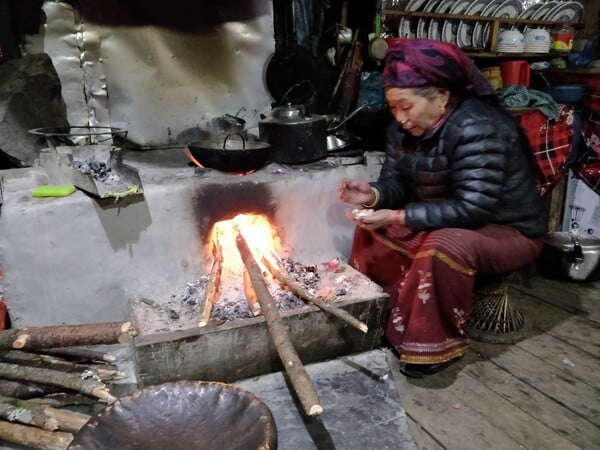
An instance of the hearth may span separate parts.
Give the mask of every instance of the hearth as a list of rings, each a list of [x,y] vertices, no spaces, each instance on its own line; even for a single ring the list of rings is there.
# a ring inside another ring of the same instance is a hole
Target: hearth
[[[304,363],[314,362],[342,355],[371,349],[378,346],[387,305],[387,295],[367,278],[338,259],[302,262],[292,259],[293,249],[284,243],[284,227],[278,226],[269,210],[272,203],[263,186],[257,185],[252,193],[233,191],[235,195],[220,193],[220,201],[211,203],[210,191],[203,196],[203,220],[198,230],[205,235],[203,256],[207,262],[205,274],[181,287],[179,292],[166,298],[134,298],[130,305],[131,319],[139,332],[133,343],[136,372],[139,386],[184,379],[216,380],[229,382],[282,369],[271,334],[256,298],[257,274],[245,262],[238,243],[241,238],[259,267],[258,278],[268,289],[267,295],[277,307],[294,348]],[[210,226],[206,221],[207,217],[214,218]]]

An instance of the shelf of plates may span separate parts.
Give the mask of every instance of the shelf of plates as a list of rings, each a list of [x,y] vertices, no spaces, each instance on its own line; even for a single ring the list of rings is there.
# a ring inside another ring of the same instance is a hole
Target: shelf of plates
[[[448,20],[457,23],[463,22],[469,24],[481,23],[484,22],[489,23],[489,36],[484,48],[476,49],[469,47],[464,47],[468,54],[474,58],[497,57],[514,57],[515,53],[503,53],[491,51],[496,47],[498,36],[502,26],[508,24],[512,26],[526,26],[541,27],[549,29],[561,23],[556,21],[538,20],[504,17],[478,16],[458,14],[413,11],[392,9],[384,9],[382,12],[382,20],[384,21],[391,17],[404,18],[408,20],[413,19],[432,19],[442,21]],[[548,53],[518,53],[519,57],[547,57]],[[581,28],[582,24],[573,24],[573,28]]]

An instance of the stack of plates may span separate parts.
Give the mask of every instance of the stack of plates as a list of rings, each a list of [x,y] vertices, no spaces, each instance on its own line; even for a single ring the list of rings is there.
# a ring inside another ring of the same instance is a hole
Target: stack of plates
[[[549,53],[550,49],[550,42],[525,41],[523,44],[523,52],[528,53]]]
[[[522,43],[498,43],[496,47],[496,51],[498,52],[507,53],[522,53],[525,51],[524,48],[524,44]]]

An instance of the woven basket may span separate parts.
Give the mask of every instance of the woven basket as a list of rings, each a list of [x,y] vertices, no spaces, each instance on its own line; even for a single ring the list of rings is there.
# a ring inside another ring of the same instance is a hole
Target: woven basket
[[[471,316],[467,329],[470,338],[483,342],[496,343],[513,343],[524,337],[527,323],[525,317],[515,305],[509,299],[509,277],[497,282],[484,286],[474,292]]]

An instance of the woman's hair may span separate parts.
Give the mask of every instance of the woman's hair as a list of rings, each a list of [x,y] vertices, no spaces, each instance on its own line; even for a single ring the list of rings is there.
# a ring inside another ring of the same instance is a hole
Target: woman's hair
[[[435,86],[424,86],[422,87],[414,87],[410,88],[414,94],[425,98],[429,100],[433,100],[445,91],[448,90],[443,88]]]

